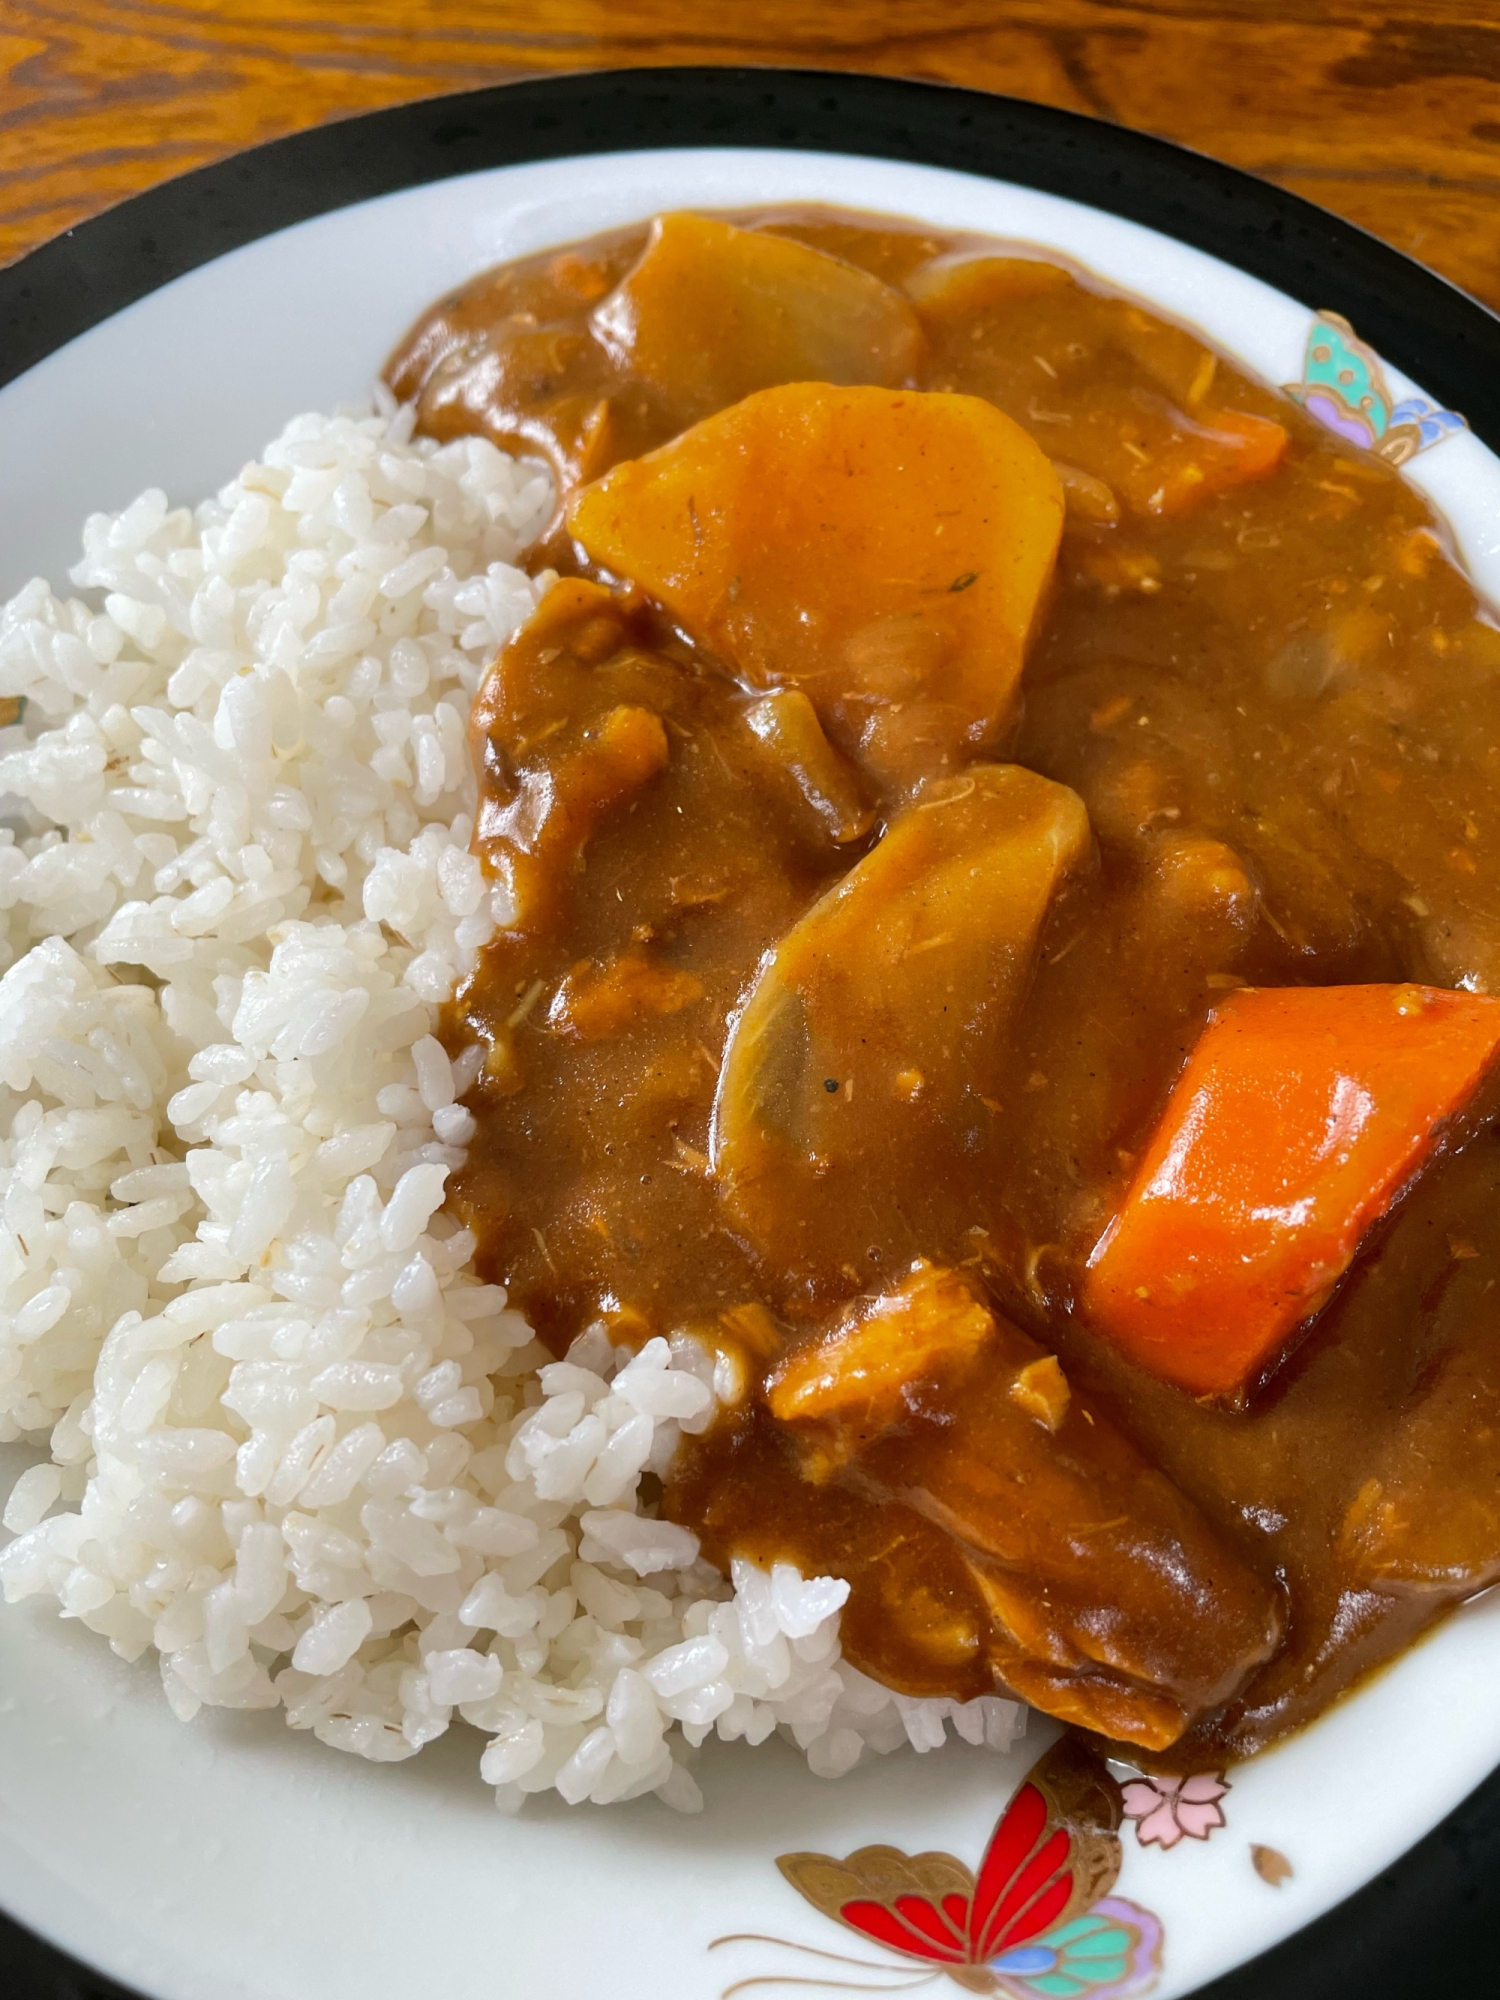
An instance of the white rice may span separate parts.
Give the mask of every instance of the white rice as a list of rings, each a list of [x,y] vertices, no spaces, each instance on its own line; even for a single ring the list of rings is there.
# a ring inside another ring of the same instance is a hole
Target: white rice
[[[470,1133],[464,1086],[433,1034],[439,1006],[504,912],[467,850],[476,795],[464,738],[468,708],[488,658],[545,589],[512,565],[551,507],[547,473],[474,439],[437,448],[384,398],[377,410],[301,417],[195,515],[148,491],[119,516],[91,516],[68,600],[36,580],[0,611],[0,696],[25,698],[23,721],[0,732],[0,791],[26,802],[0,844],[0,1435],[49,1448],[10,1490],[0,1576],[8,1602],[41,1595],[133,1661],[154,1647],[171,1707],[282,1708],[289,1724],[377,1762],[408,1758],[460,1716],[484,1733],[479,1769],[509,1810],[537,1790],[603,1803],[653,1792],[684,1810],[702,1803],[688,1765],[706,1734],[758,1743],[779,1729],[828,1777],[901,1744],[935,1748],[946,1731],[1004,1750],[1025,1721],[1017,1703],[911,1701],[878,1688],[839,1657],[840,1581],[736,1563],[729,1581],[699,1558],[696,1539],[638,1503],[641,1472],[666,1468],[681,1432],[702,1430],[727,1387],[692,1342],[655,1340],[633,1358],[592,1329],[557,1363],[470,1266],[472,1239],[443,1211],[444,1184]]]

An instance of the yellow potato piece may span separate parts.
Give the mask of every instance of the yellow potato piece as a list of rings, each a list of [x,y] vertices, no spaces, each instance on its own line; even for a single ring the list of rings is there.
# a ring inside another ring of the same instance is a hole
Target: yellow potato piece
[[[1074,287],[1077,282],[1065,268],[1038,259],[957,252],[943,255],[918,268],[905,281],[905,289],[924,314],[932,316],[960,316]]]
[[[908,796],[922,773],[964,761],[993,737],[1010,708],[1061,532],[1064,502],[1057,475],[1037,445],[994,405],[968,396],[804,383],[766,390],[706,421],[655,453],[621,465],[576,496],[567,514],[571,532],[594,563],[641,586],[750,685],[803,687],[830,737],[890,796]]]
[[[686,212],[658,217],[640,262],[592,314],[593,332],[630,372],[660,393],[685,425],[772,384],[807,380],[898,385],[909,381],[922,359],[925,342],[919,321],[906,298],[861,268],[789,238]]]
[[[807,1218],[831,1205],[871,1220],[874,1235],[902,1186],[951,1153],[955,1127],[990,1088],[998,1044],[1027,989],[1041,924],[1058,885],[1092,850],[1087,814],[1077,794],[1020,766],[977,765],[936,787],[896,819],[883,839],[768,954],[726,1043],[713,1113],[710,1159],[732,1221],[782,1272],[795,1274]]]

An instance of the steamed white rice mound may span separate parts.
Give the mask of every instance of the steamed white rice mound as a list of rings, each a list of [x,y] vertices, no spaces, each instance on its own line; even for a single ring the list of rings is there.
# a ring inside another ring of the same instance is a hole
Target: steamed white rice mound
[[[684,1810],[702,1803],[688,1764],[703,1738],[793,1737],[816,1773],[838,1776],[869,1750],[936,1747],[946,1731],[1004,1750],[1025,1720],[1014,1702],[914,1702],[880,1689],[839,1657],[840,1581],[736,1564],[728,1581],[701,1559],[692,1534],[652,1517],[637,1489],[716,1408],[713,1364],[691,1342],[655,1340],[633,1357],[591,1329],[559,1363],[470,1267],[473,1239],[443,1209],[445,1182],[472,1130],[456,1071],[434,1036],[439,1006],[505,912],[468,850],[476,794],[465,742],[467,712],[486,663],[546,588],[512,565],[551,511],[547,472],[473,439],[437,448],[384,398],[376,410],[302,416],[196,514],[148,491],[119,516],[91,516],[67,600],[36,580],[0,611],[0,696],[24,698],[22,721],[0,732],[0,783],[15,824],[0,830],[0,1433],[48,1451],[10,1489],[0,1575],[7,1601],[46,1597],[133,1661],[154,1647],[171,1707],[282,1708],[288,1724],[376,1762],[408,1758],[460,1716],[484,1733],[479,1770],[509,1810],[537,1790],[602,1803],[653,1792]]]

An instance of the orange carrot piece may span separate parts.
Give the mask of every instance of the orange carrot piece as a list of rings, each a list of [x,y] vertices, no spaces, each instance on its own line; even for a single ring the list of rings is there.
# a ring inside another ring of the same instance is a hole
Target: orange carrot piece
[[[1161,516],[1183,515],[1214,495],[1267,476],[1280,464],[1289,440],[1283,425],[1247,412],[1219,411],[1208,415],[1134,471],[1123,482],[1126,500],[1140,512]]]
[[[1283,1354],[1294,1332],[1321,1307],[1351,1263],[1363,1238],[1429,1154],[1442,1124],[1466,1104],[1500,1052],[1500,999],[1411,985],[1237,991],[1216,1008],[1180,1076],[1122,1207],[1091,1254],[1081,1303],[1090,1322],[1141,1366],[1197,1395],[1240,1400]]]

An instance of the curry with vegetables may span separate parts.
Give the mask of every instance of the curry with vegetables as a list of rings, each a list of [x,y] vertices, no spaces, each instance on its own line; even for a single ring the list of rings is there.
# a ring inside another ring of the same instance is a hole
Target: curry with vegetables
[[[676,216],[491,271],[425,315],[387,371],[432,436],[480,435],[551,460],[560,511],[530,560],[560,578],[492,666],[471,720],[482,797],[474,837],[505,920],[449,1009],[451,1048],[476,1049],[475,1138],[451,1191],[481,1260],[557,1351],[601,1318],[619,1343],[686,1336],[717,1355],[718,1415],[676,1455],[661,1500],[720,1563],[735,1554],[848,1578],[845,1653],[895,1689],[965,1698],[1001,1687],[1140,1756],[1191,1764],[1250,1752],[1306,1720],[1500,1570],[1500,998],[1500,632],[1452,557],[1443,526],[1390,466],[1334,437],[1183,328],[1036,252],[882,219],[810,210]]]

